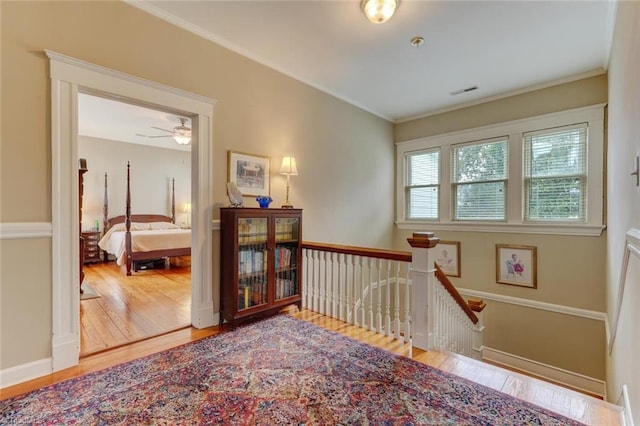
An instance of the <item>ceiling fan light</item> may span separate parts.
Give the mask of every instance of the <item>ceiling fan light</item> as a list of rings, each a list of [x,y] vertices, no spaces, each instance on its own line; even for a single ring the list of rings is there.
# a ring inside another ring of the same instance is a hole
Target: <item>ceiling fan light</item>
[[[181,145],[188,145],[191,141],[191,129],[185,125],[187,119],[180,117],[181,125],[174,127],[173,132],[174,133],[173,137],[176,142]]]
[[[181,145],[188,145],[191,141],[191,139],[190,134],[180,133],[176,133],[173,137],[176,142]]]
[[[365,15],[366,15],[370,22],[378,24],[384,23],[392,17],[399,3],[399,0],[362,0],[361,7]]]

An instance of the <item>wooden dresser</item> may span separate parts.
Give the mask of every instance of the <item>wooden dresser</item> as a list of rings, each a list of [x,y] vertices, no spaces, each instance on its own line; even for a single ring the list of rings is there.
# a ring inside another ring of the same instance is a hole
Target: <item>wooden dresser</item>
[[[98,244],[100,237],[100,231],[83,231],[81,235],[84,241],[83,256],[83,263],[85,264],[101,262],[100,250]]]

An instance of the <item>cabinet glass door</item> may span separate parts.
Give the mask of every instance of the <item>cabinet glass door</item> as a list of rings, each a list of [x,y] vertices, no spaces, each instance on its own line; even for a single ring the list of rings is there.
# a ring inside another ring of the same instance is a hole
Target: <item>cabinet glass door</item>
[[[300,222],[299,218],[293,218],[283,217],[281,218],[275,218],[275,242],[274,255],[275,265],[275,299],[278,300],[297,295],[299,294],[299,275],[298,243],[300,232]]]
[[[268,275],[267,254],[268,218],[238,218],[238,225],[238,310],[247,309],[259,305],[267,303],[267,279]]]

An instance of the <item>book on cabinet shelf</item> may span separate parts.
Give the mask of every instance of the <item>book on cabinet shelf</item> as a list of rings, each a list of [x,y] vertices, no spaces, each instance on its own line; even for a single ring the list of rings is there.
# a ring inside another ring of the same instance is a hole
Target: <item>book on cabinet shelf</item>
[[[292,255],[292,251],[290,248],[282,247],[277,247],[274,254],[275,256],[275,268],[286,268],[291,266]]]
[[[266,259],[267,261],[266,251],[262,250],[240,250],[238,254],[238,262],[239,268],[238,272],[241,274],[251,274],[261,272],[266,270]]]
[[[292,296],[298,294],[298,289],[294,280],[283,278],[279,278],[276,280],[275,299],[281,299]]]
[[[251,218],[240,220],[238,226],[239,230],[238,235],[238,241],[240,244],[255,243],[265,243],[267,240],[267,222],[263,219],[256,219]]]

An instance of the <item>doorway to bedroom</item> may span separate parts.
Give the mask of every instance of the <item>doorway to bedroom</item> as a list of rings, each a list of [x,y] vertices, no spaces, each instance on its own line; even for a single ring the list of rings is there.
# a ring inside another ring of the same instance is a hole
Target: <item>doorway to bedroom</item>
[[[190,142],[191,120],[178,113],[157,110],[99,96],[78,93],[78,158],[86,160],[86,169],[83,173],[81,232],[84,242],[81,246],[84,275],[80,305],[80,357],[85,356],[191,326],[191,146]],[[127,211],[131,213],[133,251],[140,249],[135,255],[143,257],[132,261],[127,268],[124,220]],[[129,267],[132,275],[126,275]]]

